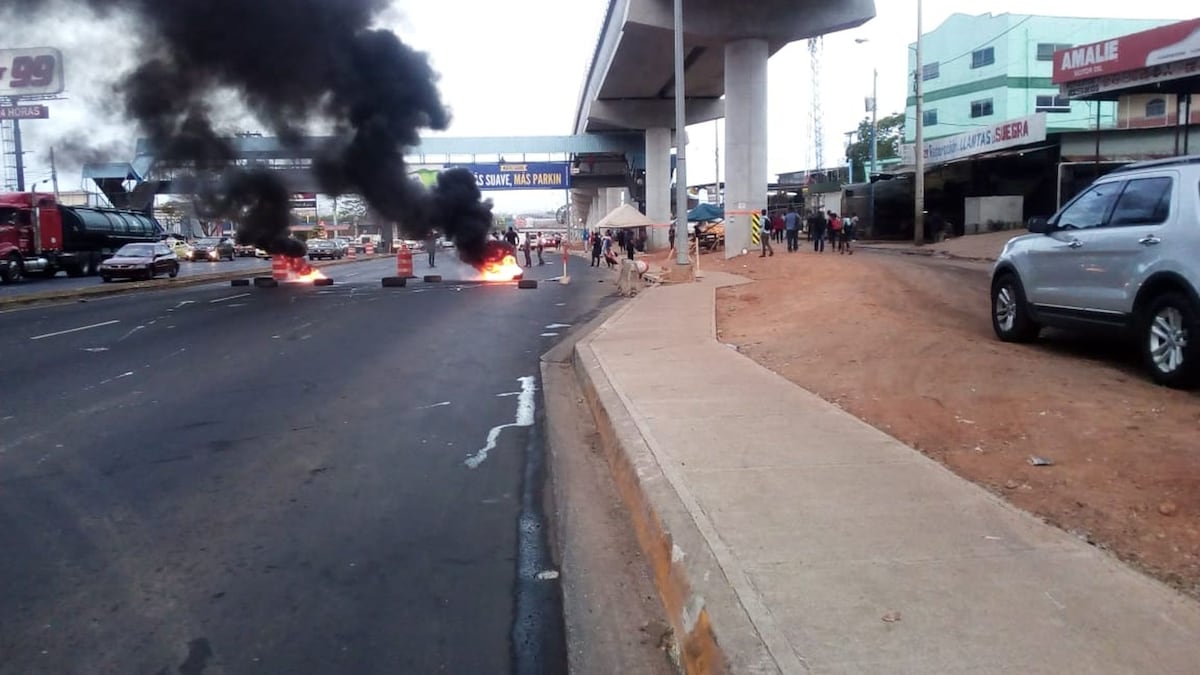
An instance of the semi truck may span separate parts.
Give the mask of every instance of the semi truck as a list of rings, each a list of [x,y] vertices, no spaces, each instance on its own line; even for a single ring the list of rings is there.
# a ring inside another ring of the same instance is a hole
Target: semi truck
[[[165,236],[165,230],[156,219],[143,213],[100,207],[59,205],[52,194],[23,192],[0,194],[0,282],[8,284],[27,276],[52,277],[62,270],[72,277],[96,274],[100,263],[125,244],[136,242],[157,242]]]

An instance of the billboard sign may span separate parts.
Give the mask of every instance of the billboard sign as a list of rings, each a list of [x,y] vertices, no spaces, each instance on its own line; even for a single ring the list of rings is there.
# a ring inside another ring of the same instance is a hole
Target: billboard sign
[[[927,164],[937,164],[1013,147],[1046,141],[1047,132],[1046,113],[1038,113],[1034,115],[999,123],[992,127],[983,128],[929,141],[924,144],[924,159]],[[902,148],[902,159],[905,164],[915,164],[914,144],[904,144]]]
[[[567,189],[570,185],[570,164],[565,162],[535,162],[526,163],[476,164],[457,165],[453,168],[465,168],[471,171],[475,176],[477,184],[481,190]]]
[[[49,119],[49,108],[44,105],[16,105],[14,106],[6,106],[0,107],[0,120],[16,120]]]
[[[1052,82],[1057,85],[1064,85],[1072,82],[1144,69],[1200,58],[1200,18],[1198,18],[1055,52]]]
[[[44,47],[42,48],[10,49],[0,50],[0,97],[14,98],[53,95],[60,93],[65,89],[61,51],[54,48]]]
[[[1098,76],[1082,80],[1065,83],[1060,86],[1061,93],[1070,98],[1081,98],[1093,95],[1130,89],[1200,75],[1200,57],[1192,59]]]

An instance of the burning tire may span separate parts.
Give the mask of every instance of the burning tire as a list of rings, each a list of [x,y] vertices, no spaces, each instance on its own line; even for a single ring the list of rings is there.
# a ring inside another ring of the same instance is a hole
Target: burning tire
[[[313,286],[331,286],[335,282],[330,278],[325,277],[323,278],[317,278],[312,281]]]
[[[230,281],[232,287],[247,287],[251,283],[249,279],[234,279]]]
[[[538,281],[535,279],[519,279],[516,286],[520,289],[538,289]]]
[[[253,281],[253,286],[261,288],[273,288],[278,287],[279,283],[277,280],[271,277],[256,277]]]
[[[403,277],[386,277],[381,279],[382,287],[388,288],[401,287],[406,287],[407,283],[407,278]]]
[[[422,280],[427,283],[438,283],[442,281],[442,275],[425,275]]]

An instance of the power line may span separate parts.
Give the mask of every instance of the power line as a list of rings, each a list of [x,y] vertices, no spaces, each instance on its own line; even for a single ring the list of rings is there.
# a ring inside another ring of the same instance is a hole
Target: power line
[[[1029,15],[1019,21],[987,41],[958,56],[937,63],[944,64],[953,62],[971,55],[978,50],[988,46],[1016,29],[1033,18],[1033,15]]]

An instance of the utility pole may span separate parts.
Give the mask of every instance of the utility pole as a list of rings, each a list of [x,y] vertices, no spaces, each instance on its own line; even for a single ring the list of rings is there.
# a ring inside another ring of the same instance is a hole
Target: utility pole
[[[714,120],[714,160],[715,164],[714,177],[714,204],[718,206],[724,202],[721,197],[720,168],[720,149],[719,145],[720,139],[720,119]]]
[[[23,153],[24,154],[19,120],[13,119],[12,124],[14,143],[14,148],[15,168],[17,184],[17,192],[25,192],[25,182]]]
[[[60,198],[54,151],[54,147],[50,147],[49,157],[51,169],[51,178],[55,201],[58,202]]]
[[[870,172],[867,177],[869,185],[868,190],[868,207],[871,230],[875,232],[875,181],[871,178],[878,173],[877,162],[878,128],[877,110],[878,106],[877,90],[878,80],[878,71],[876,66],[873,70],[872,104],[871,108],[872,118],[870,140]]]
[[[688,205],[686,171],[686,146],[687,140],[685,106],[684,56],[683,21],[683,0],[674,0],[674,54],[676,154],[676,238],[683,243],[676,246],[676,263],[680,266],[690,265],[687,233],[687,219]]]
[[[923,151],[924,140],[923,123],[924,102],[923,69],[922,55],[923,39],[922,0],[917,0],[917,19],[916,66],[914,74],[915,86],[915,126],[916,130],[914,151],[915,161],[914,196],[914,244],[919,246],[924,243],[924,185],[925,161]]]

